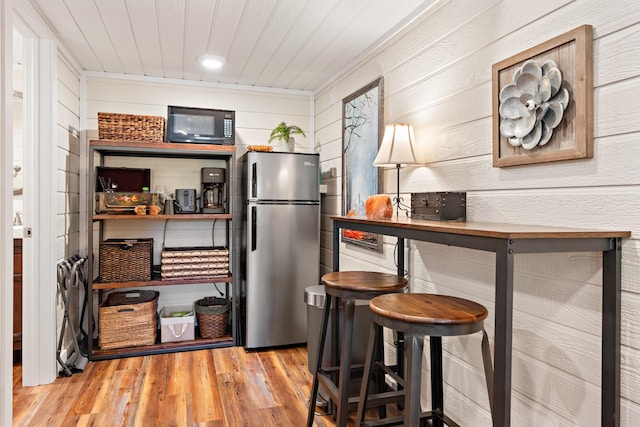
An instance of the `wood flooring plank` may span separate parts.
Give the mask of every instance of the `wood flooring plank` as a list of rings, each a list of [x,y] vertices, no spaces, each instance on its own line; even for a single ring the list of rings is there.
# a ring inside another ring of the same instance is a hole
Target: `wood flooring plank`
[[[185,427],[193,423],[187,421],[191,418],[187,415],[192,413],[190,409],[191,403],[187,404],[187,400],[190,400],[190,396],[183,394],[174,394],[164,396],[162,407],[160,409],[158,417],[158,423],[151,425],[178,427]]]
[[[278,356],[279,353],[273,352],[266,352],[259,355],[266,372],[270,372],[270,378],[274,392],[273,399],[277,404],[282,417],[288,421],[288,424],[295,422],[295,420],[304,419],[307,413],[307,408],[294,403],[298,401],[307,399],[307,395],[301,395],[301,393],[293,387],[291,387],[292,383],[289,377],[288,370],[282,363]]]
[[[137,359],[126,366],[128,367],[127,371],[132,378],[131,382],[132,386],[131,400],[128,409],[130,410],[126,415],[126,419],[124,425],[122,426],[135,427],[135,416],[138,410],[140,399],[142,395],[143,384],[146,381],[148,368],[151,358],[149,357],[137,357],[133,358],[125,358],[128,359]]]
[[[95,419],[101,422],[110,422],[114,425],[120,426],[125,425],[132,412],[131,407],[136,392],[133,386],[136,377],[124,370],[116,370],[109,380],[109,385],[106,391],[106,397],[103,399],[99,409],[94,408],[92,412],[98,414]],[[100,416],[107,413],[108,417]]]
[[[13,402],[13,425],[27,426],[31,425],[32,420],[42,405],[46,402],[49,396],[49,392],[41,388],[41,390],[37,393],[14,393]]]
[[[161,354],[150,357],[146,370],[145,377],[140,390],[140,394],[133,422],[133,426],[150,425],[163,425],[161,415],[164,402],[166,395],[166,385],[168,358],[168,354]]]
[[[225,374],[240,371],[244,371],[247,369],[245,360],[246,354],[244,349],[240,347],[228,347],[230,348],[217,349],[214,353],[214,361],[217,374]]]
[[[99,406],[104,398],[108,389],[109,388],[105,388],[105,382],[108,387],[109,378],[115,370],[117,362],[111,361],[104,361],[104,363],[89,363],[82,374],[73,374],[76,376],[81,376],[90,380],[86,382],[81,392],[70,407],[69,412],[76,415],[90,414],[99,411]],[[59,378],[55,381],[59,384],[64,384],[64,378]]]
[[[222,398],[217,381],[217,376],[213,356],[213,351],[200,351],[196,352],[192,352],[193,358],[193,362],[190,366],[189,377],[193,379],[192,398],[193,413],[194,423],[200,423],[224,421],[224,412],[222,404]]]
[[[57,426],[64,425],[68,417],[74,418],[74,415],[68,416],[78,397],[86,387],[87,376],[76,375],[69,377],[61,377],[58,382],[58,385],[52,384],[41,386],[47,399],[41,401],[34,407],[30,408],[31,415],[28,420],[24,419],[21,425],[32,425],[36,426],[47,425]],[[35,393],[35,387],[32,391]]]
[[[217,421],[212,421],[198,422],[194,423],[194,427],[227,427],[227,425],[224,420],[215,420]]]
[[[222,399],[222,403],[225,419],[228,426],[238,426],[245,425],[246,418],[245,417],[249,415],[250,408],[245,405],[241,396],[236,382],[233,377],[233,373],[227,372],[226,373],[218,374],[216,380],[217,381]]]

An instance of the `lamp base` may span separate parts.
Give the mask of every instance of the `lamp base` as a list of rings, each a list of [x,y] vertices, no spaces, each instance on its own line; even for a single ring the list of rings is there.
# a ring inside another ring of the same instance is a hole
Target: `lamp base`
[[[401,165],[396,163],[397,177],[397,195],[393,198],[392,202],[396,207],[396,217],[399,218],[399,211],[401,210],[405,213],[407,217],[411,217],[410,213],[411,211],[411,207],[403,203],[403,199],[400,195],[400,169]]]
[[[396,208],[396,217],[399,217],[399,212],[401,211],[405,213],[406,217],[410,218],[411,216],[411,207],[403,203],[403,198],[398,195],[392,199],[392,203]]]

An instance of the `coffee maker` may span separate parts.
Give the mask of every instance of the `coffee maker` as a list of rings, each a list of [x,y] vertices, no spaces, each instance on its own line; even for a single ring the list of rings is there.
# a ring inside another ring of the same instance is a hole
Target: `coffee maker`
[[[201,169],[202,189],[201,198],[202,204],[201,213],[226,213],[225,203],[226,205],[225,179],[226,171],[224,168],[215,168],[207,167]]]

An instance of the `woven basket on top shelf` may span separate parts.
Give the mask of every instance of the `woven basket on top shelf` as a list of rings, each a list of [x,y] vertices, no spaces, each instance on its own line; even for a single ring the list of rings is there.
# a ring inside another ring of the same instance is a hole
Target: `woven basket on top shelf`
[[[152,116],[112,113],[99,112],[98,117],[99,139],[130,141],[153,142],[163,142],[164,134],[164,117],[160,116]]]
[[[197,301],[194,306],[199,326],[200,335],[204,338],[217,338],[225,335],[229,317],[230,301],[224,298],[206,297]]]

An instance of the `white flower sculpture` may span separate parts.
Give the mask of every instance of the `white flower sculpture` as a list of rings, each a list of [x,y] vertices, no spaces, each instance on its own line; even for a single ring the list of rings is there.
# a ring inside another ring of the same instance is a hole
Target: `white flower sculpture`
[[[513,83],[505,86],[499,92],[499,114],[502,119],[500,126],[500,133],[507,138],[510,144],[514,146],[521,146],[529,151],[537,146],[544,146],[550,139],[553,133],[553,129],[559,125],[569,102],[569,94],[566,88],[562,88],[562,75],[555,62],[551,60],[545,61],[542,66],[533,60],[528,60],[514,74]]]

